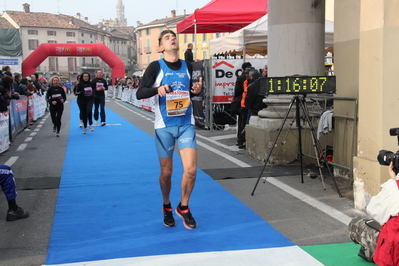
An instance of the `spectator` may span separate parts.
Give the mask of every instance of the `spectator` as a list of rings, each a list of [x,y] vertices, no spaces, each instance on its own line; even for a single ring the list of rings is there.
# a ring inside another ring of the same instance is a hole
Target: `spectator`
[[[185,61],[188,62],[194,62],[192,48],[193,50],[193,44],[191,43],[189,43],[187,49],[184,54]]]
[[[260,96],[259,94],[260,90],[260,82],[259,77],[260,79],[261,75],[258,70],[254,69],[252,69],[249,73],[250,82],[249,83],[248,90],[245,101],[245,104],[249,111],[248,115],[247,124],[249,123],[250,116],[255,115],[253,116],[258,115],[259,111],[266,107],[266,106],[263,102],[264,96]]]
[[[0,185],[4,194],[5,194],[8,204],[8,209],[7,214],[6,221],[14,221],[20,219],[27,218],[30,214],[17,205],[16,200],[17,194],[15,180],[12,169],[6,165],[0,164]]]
[[[18,87],[17,91],[20,95],[24,95],[29,96],[34,93],[32,92],[30,92],[27,87],[28,81],[26,77],[22,77],[24,78],[21,78],[20,83]]]
[[[264,77],[268,77],[268,67],[267,63],[264,67],[263,71],[262,72],[262,76]]]
[[[14,73],[14,79],[13,88],[13,92],[19,92],[18,88],[19,88],[21,78],[22,78],[21,74],[17,73]]]
[[[35,73],[31,75],[32,81],[33,84],[36,90],[36,93],[42,93],[42,89],[40,84],[39,82],[38,75],[39,74]]]

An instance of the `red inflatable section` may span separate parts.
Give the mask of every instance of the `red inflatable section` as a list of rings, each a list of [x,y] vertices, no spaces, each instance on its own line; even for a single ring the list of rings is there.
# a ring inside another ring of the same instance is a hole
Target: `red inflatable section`
[[[112,82],[117,78],[123,78],[125,74],[125,67],[123,61],[105,45],[101,43],[89,44],[79,44],[73,43],[69,44],[49,43],[43,43],[36,48],[22,63],[22,75],[24,76],[32,74],[36,72],[36,67],[40,65],[48,56],[59,56],[82,57],[91,57],[98,56],[106,63],[112,68]]]

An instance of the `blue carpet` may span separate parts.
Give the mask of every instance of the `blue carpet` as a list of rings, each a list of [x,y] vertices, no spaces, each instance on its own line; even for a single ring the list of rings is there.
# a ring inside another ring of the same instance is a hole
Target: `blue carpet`
[[[292,243],[202,171],[198,169],[197,182],[189,204],[199,227],[193,230],[186,230],[179,217],[175,215],[177,226],[169,229],[163,225],[162,199],[158,181],[159,165],[153,138],[106,107],[107,123],[122,125],[109,125],[102,127],[95,127],[95,131],[82,135],[82,129],[78,128],[77,104],[73,101],[71,109],[71,125],[52,231],[46,264],[56,264],[143,256],[252,249],[293,246]],[[180,199],[180,184],[182,169],[179,155],[175,154],[172,192],[171,197],[172,204],[176,207]]]

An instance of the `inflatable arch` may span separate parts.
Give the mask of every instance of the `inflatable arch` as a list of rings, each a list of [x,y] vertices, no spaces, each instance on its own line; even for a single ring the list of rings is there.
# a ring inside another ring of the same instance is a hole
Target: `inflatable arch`
[[[48,56],[53,56],[86,57],[91,57],[98,56],[106,63],[112,68],[112,82],[117,78],[123,78],[125,74],[125,69],[123,61],[105,45],[101,43],[80,44],[72,43],[63,44],[57,43],[43,43],[36,48],[22,63],[22,76],[30,75],[36,72],[36,67],[40,65]]]

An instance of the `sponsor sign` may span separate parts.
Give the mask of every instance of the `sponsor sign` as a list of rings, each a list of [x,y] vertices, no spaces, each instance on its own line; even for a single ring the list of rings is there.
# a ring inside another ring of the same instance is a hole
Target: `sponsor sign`
[[[211,85],[213,88],[213,97],[212,101],[215,103],[231,103],[234,96],[234,89],[236,80],[238,76],[242,74],[241,65],[245,62],[241,59],[218,59],[216,60],[212,60],[211,65]],[[257,68],[261,72],[265,64],[267,64],[267,59],[246,59],[246,62],[250,62],[253,67]]]

